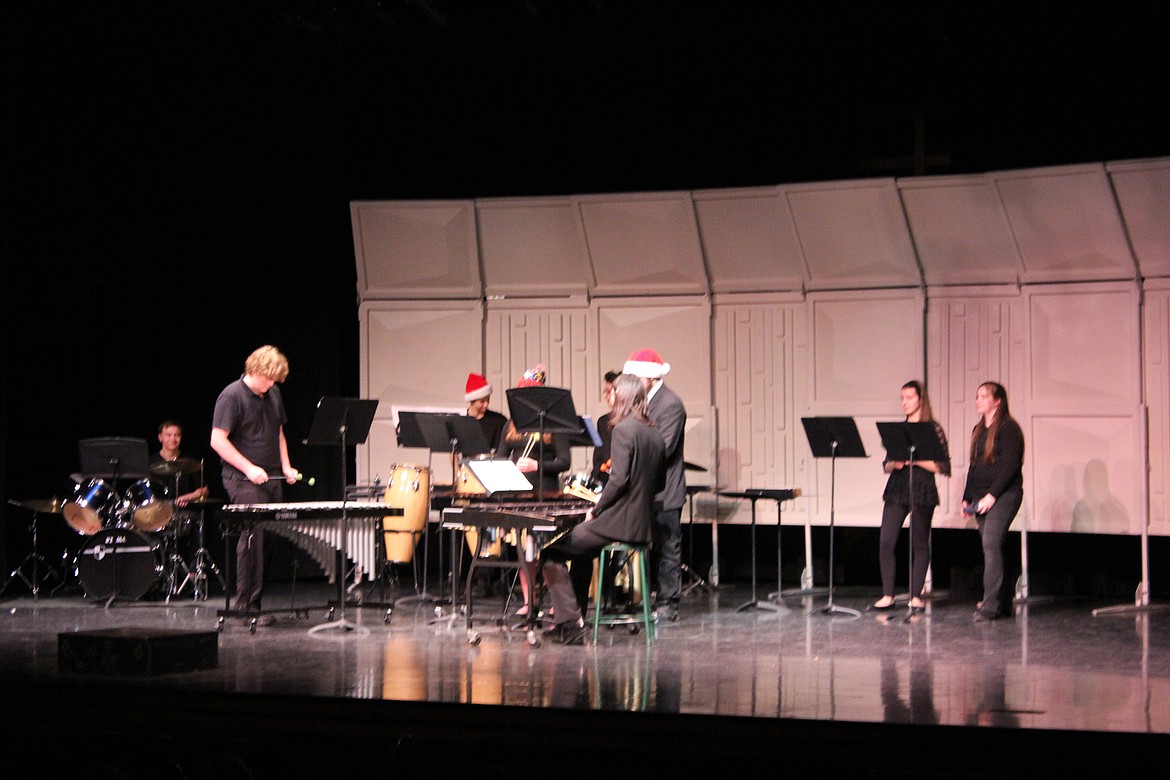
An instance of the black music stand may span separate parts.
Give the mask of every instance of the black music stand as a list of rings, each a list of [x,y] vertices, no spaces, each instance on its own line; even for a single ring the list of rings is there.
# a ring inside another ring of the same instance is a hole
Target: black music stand
[[[914,473],[913,468],[915,461],[942,461],[949,460],[949,454],[939,438],[934,424],[930,422],[876,422],[883,445],[887,453],[887,460],[904,461],[908,462],[909,495],[910,507],[908,557],[908,588],[912,588],[913,580],[914,547],[913,542],[914,486]],[[907,602],[909,613],[913,613],[912,601],[915,597],[912,591]],[[928,525],[928,549],[930,549],[930,530]]]
[[[577,413],[569,390],[565,388],[534,386],[535,387],[509,388],[506,392],[511,418],[517,433],[539,433],[538,444],[539,451],[537,477],[537,495],[540,500],[544,498],[544,435],[558,433],[580,435],[584,432],[585,427]]]
[[[453,418],[463,418],[474,421],[466,415],[444,412],[400,411],[397,433],[399,447],[428,449],[428,465],[431,452],[453,453],[459,446],[448,425]],[[434,481],[428,486],[431,493],[427,499],[427,521],[424,525],[423,538],[423,572],[421,589],[416,586],[416,596],[398,598],[397,602],[428,601],[440,604],[447,599],[442,593],[444,577],[440,576],[440,592],[437,598],[427,592],[430,534],[427,532],[430,510],[433,504]],[[443,560],[442,537],[440,532],[438,559]],[[436,617],[442,617],[442,606],[435,606]],[[483,439],[482,430],[479,437]]]
[[[582,428],[581,433],[571,434],[570,439],[570,446],[600,447],[604,444],[594,420],[588,416],[580,416],[578,419]]]
[[[79,440],[79,460],[82,474],[87,477],[111,478],[116,483],[119,479],[142,479],[150,476],[150,457],[148,445],[145,439],[128,437],[99,437]]]
[[[817,611],[823,614],[845,614],[860,618],[860,612],[849,608],[835,606],[833,602],[834,587],[835,495],[835,465],[837,457],[863,458],[867,456],[853,417],[814,417],[801,419],[814,457],[831,459],[830,522],[829,526],[830,540],[828,602],[825,607]]]
[[[338,446],[341,466],[342,489],[340,549],[338,571],[338,583],[340,616],[338,620],[317,625],[309,630],[310,634],[336,629],[344,632],[353,631],[368,633],[368,629],[346,620],[347,547],[348,523],[345,486],[348,482],[348,456],[347,447],[364,443],[367,438],[378,403],[372,399],[322,397],[318,403],[316,414],[305,444],[327,446]]]

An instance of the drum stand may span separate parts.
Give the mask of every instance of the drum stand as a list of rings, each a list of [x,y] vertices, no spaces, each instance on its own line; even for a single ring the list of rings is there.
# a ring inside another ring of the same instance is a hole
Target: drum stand
[[[0,589],[0,597],[13,579],[19,577],[29,587],[34,600],[38,598],[40,588],[43,583],[47,583],[51,575],[64,583],[64,577],[44,556],[39,553],[38,544],[38,523],[39,509],[33,508],[33,515],[30,527],[32,543],[32,550],[9,575],[4,584]],[[26,574],[24,570],[27,565],[31,568],[30,574]],[[9,502],[24,507],[24,505],[17,502]]]
[[[178,541],[177,537],[173,536],[169,539],[164,539],[163,544],[165,565],[165,600],[168,604],[173,596],[178,596],[186,584],[191,578],[191,571],[186,562],[177,551]],[[177,585],[176,581],[181,571],[184,575],[182,583]]]
[[[174,592],[176,596],[180,594],[189,582],[192,586],[193,600],[208,600],[208,571],[214,574],[222,589],[227,592],[226,584],[218,568],[212,559],[204,544],[204,509],[202,505],[196,522],[197,548],[193,556],[193,564],[190,568],[179,558],[186,572],[185,578]]]

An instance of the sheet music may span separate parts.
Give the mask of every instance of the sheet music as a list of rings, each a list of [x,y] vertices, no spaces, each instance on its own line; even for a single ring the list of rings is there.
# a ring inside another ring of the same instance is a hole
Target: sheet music
[[[463,464],[470,469],[489,494],[497,492],[518,491],[533,491],[533,485],[512,461],[507,459],[466,460]]]

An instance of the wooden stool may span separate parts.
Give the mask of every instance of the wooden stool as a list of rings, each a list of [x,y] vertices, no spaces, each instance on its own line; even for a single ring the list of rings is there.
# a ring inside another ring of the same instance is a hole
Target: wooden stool
[[[631,633],[637,633],[640,627],[645,631],[647,643],[654,639],[654,625],[649,596],[649,545],[614,542],[605,546],[599,553],[598,580],[593,620],[593,641],[596,645],[600,626],[629,625]],[[634,583],[636,576],[642,593],[641,613],[628,613],[604,614],[605,597],[607,565],[617,554],[626,553],[624,566],[628,567],[632,566],[636,556],[637,568],[630,572],[630,580]]]

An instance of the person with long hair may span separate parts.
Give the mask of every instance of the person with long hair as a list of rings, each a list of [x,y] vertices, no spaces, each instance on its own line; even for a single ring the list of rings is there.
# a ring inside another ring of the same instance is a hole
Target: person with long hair
[[[651,542],[656,514],[653,500],[666,483],[666,447],[664,439],[648,416],[648,403],[643,382],[635,376],[624,374],[614,379],[614,403],[610,418],[611,444],[609,477],[595,505],[572,531],[548,546],[541,555],[541,567],[557,623],[545,633],[552,641],[564,644],[583,644],[586,631],[584,622],[593,570],[592,561],[604,546],[613,542],[644,544]]]
[[[983,596],[974,613],[974,619],[979,622],[991,621],[1011,614],[1012,591],[1004,576],[1004,548],[1008,530],[1022,504],[1023,494],[1022,470],[1025,447],[1022,429],[1010,414],[1006,390],[999,383],[989,381],[980,385],[976,393],[975,406],[980,418],[971,433],[968,473],[962,500],[962,513],[975,516],[981,540],[984,561]]]
[[[949,477],[951,473],[950,460],[914,460],[912,479],[909,461],[891,460],[888,456],[883,463],[884,470],[889,476],[883,495],[884,504],[879,541],[879,561],[883,594],[870,608],[879,611],[891,610],[895,605],[896,545],[902,525],[908,514],[910,518],[910,610],[921,613],[925,607],[922,597],[931,554],[930,531],[933,513],[940,502],[935,475]],[[913,380],[903,385],[900,391],[900,400],[906,423],[932,422],[937,437],[947,452],[947,439],[941,425],[933,419],[930,402],[923,383]]]

